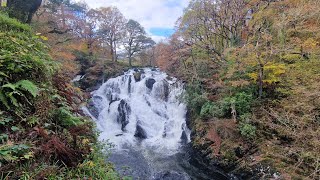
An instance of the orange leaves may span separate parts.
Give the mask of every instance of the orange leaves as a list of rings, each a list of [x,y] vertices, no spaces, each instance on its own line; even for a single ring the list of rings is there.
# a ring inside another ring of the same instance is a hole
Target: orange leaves
[[[312,38],[308,38],[302,45],[303,49],[309,51],[313,51],[318,50],[319,46],[320,48],[320,43],[314,39]]]

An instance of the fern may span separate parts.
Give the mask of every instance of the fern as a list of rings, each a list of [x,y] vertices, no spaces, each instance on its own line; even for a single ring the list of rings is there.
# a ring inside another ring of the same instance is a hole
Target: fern
[[[15,86],[28,92],[34,97],[36,97],[38,95],[38,91],[39,91],[37,86],[30,81],[28,80],[22,80],[18,82],[15,85]]]
[[[8,83],[0,87],[0,102],[4,105],[5,105],[7,109],[10,109],[9,100],[13,106],[18,107],[20,106],[20,104],[17,98],[17,97],[21,97],[25,98],[26,101],[30,103],[28,100],[30,100],[27,95],[26,92],[32,95],[33,99],[34,98],[38,95],[38,88],[35,84],[28,80],[21,80],[14,84],[10,83]]]
[[[0,90],[0,102],[4,105],[5,105],[7,109],[10,109],[10,107],[8,103],[8,101],[5,95],[1,89]]]

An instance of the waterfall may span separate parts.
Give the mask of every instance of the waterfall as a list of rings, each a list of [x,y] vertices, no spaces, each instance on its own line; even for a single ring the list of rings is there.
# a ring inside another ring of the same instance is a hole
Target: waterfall
[[[92,97],[87,106],[83,108],[84,112],[90,116],[96,123],[98,128],[101,132],[100,136],[100,140],[107,140],[114,145],[109,159],[115,166],[116,170],[125,176],[131,176],[133,179],[164,180],[216,179],[223,180],[230,178],[214,166],[210,170],[202,165],[202,161],[192,149],[190,141],[190,131],[186,124],[186,115],[187,110],[186,106],[181,99],[184,92],[184,84],[175,78],[170,77],[158,69],[144,68],[142,69],[133,69],[126,72],[121,76],[110,79],[106,82],[97,90],[92,93]],[[123,166],[129,168],[129,170],[123,170]]]
[[[101,131],[100,139],[107,140],[115,145],[116,149],[120,150],[129,147],[143,147],[161,153],[169,155],[178,152],[180,147],[190,141],[190,131],[187,127],[186,122],[186,105],[180,100],[183,92],[183,83],[179,82],[176,78],[172,78],[157,69],[144,68],[140,69],[130,70],[124,73],[124,75],[110,79],[106,82],[97,90],[92,93],[92,99],[86,112],[90,112],[90,116],[95,119],[99,130]]]

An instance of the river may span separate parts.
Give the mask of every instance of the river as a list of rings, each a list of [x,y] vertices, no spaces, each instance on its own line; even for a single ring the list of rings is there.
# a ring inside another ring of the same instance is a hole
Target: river
[[[177,79],[169,76],[158,69],[150,68],[145,68],[141,69],[133,69],[126,72],[122,75],[115,78],[110,79],[97,90],[92,93],[92,99],[85,110],[96,122],[98,128],[101,132],[100,136],[100,140],[106,140],[113,144],[109,160],[114,163],[117,170],[120,174],[130,176],[134,179],[143,179],[150,180],[163,179],[172,180],[207,179],[214,179],[221,180],[230,178],[216,167],[211,167],[209,170],[194,157],[194,151],[191,146],[190,130],[187,126],[186,120],[187,110],[186,104],[183,102],[184,84]]]

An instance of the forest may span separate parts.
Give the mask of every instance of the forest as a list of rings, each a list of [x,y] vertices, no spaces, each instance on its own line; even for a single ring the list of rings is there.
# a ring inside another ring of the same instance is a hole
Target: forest
[[[157,67],[169,75],[177,78],[185,83],[185,92],[182,98],[187,107],[187,124],[191,131],[191,146],[203,158],[208,172],[213,164],[240,179],[320,179],[320,0],[191,0],[175,24],[175,32],[169,38],[156,43],[139,22],[133,19],[127,19],[117,7],[90,8],[90,4],[68,0],[2,0],[0,10],[0,179],[135,179],[118,172],[112,162],[107,161],[109,153],[110,143],[98,140],[99,134],[95,123],[82,111],[81,107],[90,104],[91,92],[98,89],[100,85],[109,79],[120,75],[127,70],[148,67]],[[78,82],[72,80],[78,75],[82,76]]]

